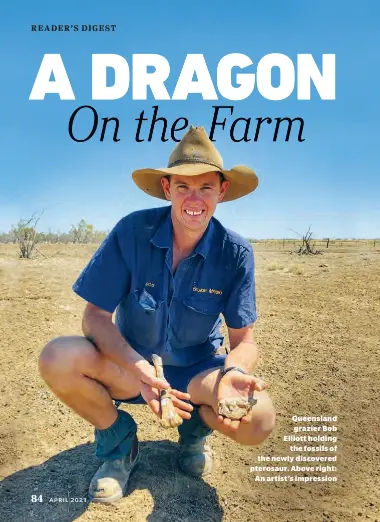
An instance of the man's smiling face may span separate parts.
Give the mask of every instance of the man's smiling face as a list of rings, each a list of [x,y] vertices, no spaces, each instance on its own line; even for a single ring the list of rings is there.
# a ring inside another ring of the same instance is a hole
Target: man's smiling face
[[[209,222],[215,211],[217,203],[222,201],[230,182],[226,180],[221,183],[219,172],[210,172],[201,175],[191,176],[171,175],[169,180],[165,177],[160,180],[166,197],[172,204],[172,211],[173,219],[184,228],[194,231],[199,230],[205,230]]]

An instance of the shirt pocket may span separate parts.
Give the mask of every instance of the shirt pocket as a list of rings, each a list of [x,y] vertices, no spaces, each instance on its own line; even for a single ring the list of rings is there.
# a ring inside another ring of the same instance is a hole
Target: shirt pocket
[[[179,305],[177,338],[180,343],[185,346],[198,345],[206,342],[217,323],[221,312],[223,311],[223,302],[220,298],[210,297],[193,297],[192,296],[184,299]]]
[[[150,293],[143,289],[142,291],[136,290],[132,291],[128,297],[127,302],[127,307],[125,320],[126,324],[126,330],[129,337],[142,347],[153,348],[157,346],[162,340],[163,316],[163,301],[156,301]]]

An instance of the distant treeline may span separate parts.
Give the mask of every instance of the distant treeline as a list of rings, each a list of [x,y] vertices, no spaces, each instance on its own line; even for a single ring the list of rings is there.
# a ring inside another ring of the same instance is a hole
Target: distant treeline
[[[88,223],[83,219],[76,225],[73,224],[69,232],[53,232],[50,230],[47,232],[39,232],[32,228],[22,228],[23,234],[27,230],[33,231],[36,235],[36,243],[77,243],[82,244],[95,243],[101,243],[110,231],[108,230],[103,231],[94,229],[93,225]],[[380,239],[332,238],[321,238],[312,240],[315,244],[327,246],[340,244],[341,246],[346,243],[372,243],[373,246],[380,243]],[[275,246],[281,246],[285,247],[291,244],[295,245],[303,241],[302,239],[296,238],[270,239],[264,239],[248,238],[250,243],[265,244],[269,244]],[[20,224],[13,226],[9,232],[0,232],[0,243],[17,243],[20,236]]]
[[[55,232],[50,231],[48,232],[38,232],[32,227],[26,227],[22,224],[19,223],[17,226],[13,226],[9,232],[0,232],[0,243],[20,243],[20,236],[26,238],[27,235],[35,234],[35,243],[76,243],[80,244],[95,243],[101,243],[109,231],[105,231],[95,230],[93,225],[88,223],[83,219],[76,225],[72,225],[70,231],[63,233],[59,231]]]
[[[367,245],[369,247],[377,247],[380,243],[380,238],[369,238],[365,239],[351,238],[325,238],[317,239],[312,238],[308,240],[313,247],[323,247],[328,249],[330,247],[359,246]],[[304,243],[305,239],[301,238],[267,239],[259,239],[249,238],[249,243],[254,244],[263,245],[274,248],[282,247],[283,248],[295,247]]]
[[[380,241],[380,238],[343,238],[337,237],[335,238],[313,238],[312,240],[316,242],[322,243],[331,242],[329,243],[340,242],[351,242],[349,243],[355,242],[359,243],[377,240],[375,241]],[[302,238],[277,238],[273,239],[269,238],[264,239],[248,238],[249,243],[272,243],[277,242],[281,243],[283,242],[287,243],[302,242]]]

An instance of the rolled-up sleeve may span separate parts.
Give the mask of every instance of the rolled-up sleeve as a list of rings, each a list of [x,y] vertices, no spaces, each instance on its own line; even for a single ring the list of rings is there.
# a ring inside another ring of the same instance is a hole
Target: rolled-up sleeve
[[[256,303],[254,265],[254,259],[252,247],[244,248],[240,257],[238,265],[224,312],[224,316],[228,327],[236,329],[245,327],[255,322],[257,318]]]
[[[131,278],[129,269],[120,249],[119,236],[122,232],[123,224],[121,220],[108,235],[93,256],[72,287],[75,293],[87,301],[113,314],[115,309],[123,298],[129,291]]]

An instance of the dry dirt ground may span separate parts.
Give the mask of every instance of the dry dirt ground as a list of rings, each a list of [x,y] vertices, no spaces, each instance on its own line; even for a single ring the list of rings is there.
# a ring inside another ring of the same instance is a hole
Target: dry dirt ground
[[[92,505],[85,502],[54,502],[49,499],[84,499],[90,478],[99,464],[94,456],[93,429],[52,395],[39,376],[37,366],[39,353],[47,340],[60,335],[79,334],[84,302],[72,293],[71,285],[94,250],[95,246],[41,245],[43,256],[30,261],[18,260],[14,245],[0,245],[0,284],[1,416],[0,473],[2,478],[0,519],[6,521],[69,522],[75,520],[88,521],[246,521],[265,522],[380,521],[379,481],[379,431],[380,250],[364,243],[351,247],[330,249],[319,256],[300,258],[280,246],[260,245],[256,247],[257,295],[260,318],[255,329],[262,352],[257,374],[268,381],[277,412],[277,427],[271,437],[259,449],[239,446],[215,433],[211,438],[217,466],[208,480],[188,478],[177,470],[177,433],[162,430],[146,406],[126,407],[138,421],[142,452],[141,465],[132,477],[128,496],[114,506]],[[282,438],[292,433],[292,415],[338,415],[338,481],[334,483],[257,482],[249,467],[258,464],[257,455],[289,456],[289,443]],[[42,495],[43,503],[31,501],[32,495]]]

